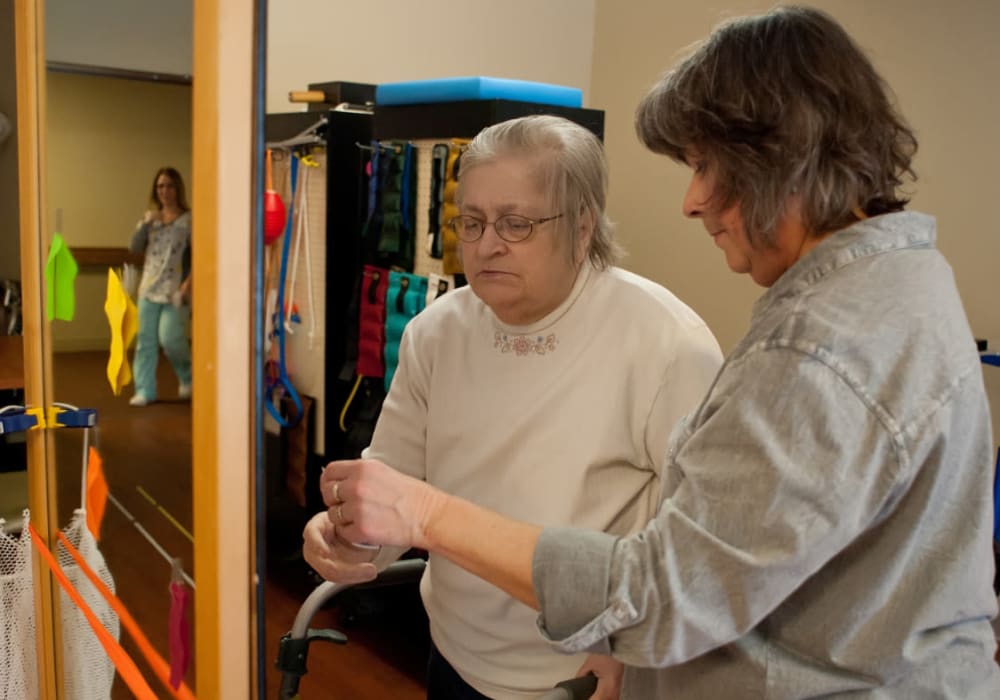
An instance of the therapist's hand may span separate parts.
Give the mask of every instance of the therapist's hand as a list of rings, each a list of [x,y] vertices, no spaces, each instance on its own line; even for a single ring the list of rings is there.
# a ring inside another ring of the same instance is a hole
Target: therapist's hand
[[[442,508],[447,496],[442,492],[417,479],[410,477],[377,460],[363,459],[332,462],[326,467],[321,478],[321,490],[325,503],[329,506],[328,517],[345,539],[352,542],[429,549],[426,533],[435,514]]]
[[[598,679],[598,684],[594,694],[590,696],[590,700],[619,700],[621,692],[622,681],[624,670],[624,665],[610,656],[600,655],[589,655],[577,673],[577,678],[593,672]]]

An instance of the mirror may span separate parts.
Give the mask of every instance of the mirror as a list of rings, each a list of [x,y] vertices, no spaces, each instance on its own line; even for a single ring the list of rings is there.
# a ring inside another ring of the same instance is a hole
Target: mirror
[[[455,9],[441,0],[411,8],[387,3],[311,2],[307,26],[301,22],[301,8],[271,2],[267,19],[267,113],[265,141],[293,137],[336,103],[360,101],[337,98],[333,81],[371,84],[442,77],[484,75],[576,86],[584,89],[584,104],[606,112],[606,146],[612,170],[609,211],[629,255],[623,266],[667,286],[705,318],[727,352],[741,336],[759,287],[727,272],[696,222],[685,222],[678,212],[688,173],[645,151],[637,142],[632,125],[633,109],[649,85],[689,44],[703,37],[723,18],[760,9],[758,4],[734,0],[721,7],[689,2],[619,4],[604,0],[466,4],[459,24],[445,22]],[[913,208],[934,212],[944,226],[940,244],[953,264],[975,331],[1000,347],[1000,319],[995,312],[991,261],[1000,260],[1000,239],[973,234],[993,227],[979,203],[991,197],[990,159],[974,155],[984,147],[995,153],[998,142],[991,127],[998,109],[981,90],[1000,57],[984,29],[1000,19],[997,7],[967,7],[957,15],[950,11],[900,12],[903,3],[891,3],[873,13],[834,2],[817,2],[846,25],[872,54],[922,138]],[[309,297],[301,266],[295,296],[303,322],[288,339],[288,370],[299,393],[314,400],[304,486],[305,498],[292,497],[288,481],[289,444],[299,440],[268,422],[267,437],[269,495],[267,540],[269,556],[266,600],[268,661],[314,581],[294,555],[306,510],[316,509],[315,476],[325,459],[335,457],[343,438],[337,425],[342,405],[333,399],[341,364],[330,362],[329,344],[341,341],[343,330],[328,309],[338,289],[330,251],[340,237],[353,235],[347,221],[356,202],[333,208],[310,190],[313,286],[319,320],[312,349],[305,345]],[[309,675],[302,679],[303,694],[346,682],[337,669],[365,667],[364,674],[405,696],[421,697],[422,631],[420,618],[398,620],[411,628],[406,643],[394,638],[393,616],[420,604],[411,600],[384,615],[322,610],[315,623],[344,629],[352,639],[346,647],[317,647]],[[960,76],[947,100],[927,84],[926,75]],[[289,103],[289,91],[319,91],[314,104]],[[351,697],[381,697],[352,675]],[[986,376],[993,406],[1000,406],[1000,377]],[[359,160],[348,158],[340,163],[348,178],[357,174]],[[328,182],[337,166],[328,147],[323,163]],[[277,688],[277,673],[266,665],[268,693]],[[280,180],[276,188],[288,203],[288,184]],[[496,37],[517,37],[517,51]],[[944,38],[935,27],[953,28]]]
[[[191,590],[193,565],[191,404],[178,397],[178,382],[166,358],[158,359],[159,401],[143,408],[129,405],[135,383],[127,384],[116,397],[108,381],[111,334],[106,308],[110,270],[139,286],[144,256],[129,253],[130,238],[147,210],[157,211],[154,178],[160,168],[171,165],[189,185],[192,169],[191,96],[192,48],[192,3],[115,2],[108,0],[84,6],[64,0],[45,0],[43,7],[46,73],[42,77],[42,196],[44,211],[41,250],[47,256],[57,233],[77,265],[65,288],[56,285],[57,318],[47,321],[51,370],[48,389],[54,402],[97,411],[96,427],[87,431],[71,428],[52,430],[51,531],[61,529],[79,546],[71,533],[82,531],[73,514],[84,502],[81,480],[88,447],[99,451],[109,492],[97,550],[86,559],[100,573],[105,571],[116,595],[162,659],[170,659],[169,630],[172,579]],[[180,242],[165,244],[159,230],[150,233],[147,259],[167,269],[180,265],[180,249],[189,247],[190,226]],[[79,683],[100,684],[105,665],[94,659],[94,667],[65,668],[64,697],[86,697]],[[117,637],[154,687],[158,682],[124,625]],[[166,305],[178,319],[175,335],[189,348],[190,326],[188,304]],[[20,279],[20,270],[5,267],[18,256],[2,252],[0,278]],[[119,676],[114,682],[112,697],[130,697]],[[76,632],[65,622],[59,633],[68,645]],[[91,658],[104,654],[94,641],[84,652]],[[168,245],[178,249],[176,256],[153,250]],[[195,672],[191,668],[183,679],[193,689]],[[110,607],[95,593],[96,611]],[[107,41],[108,31],[132,41]],[[17,207],[4,207],[4,218],[16,215]],[[134,368],[134,342],[126,355]],[[157,341],[155,317],[152,340]]]

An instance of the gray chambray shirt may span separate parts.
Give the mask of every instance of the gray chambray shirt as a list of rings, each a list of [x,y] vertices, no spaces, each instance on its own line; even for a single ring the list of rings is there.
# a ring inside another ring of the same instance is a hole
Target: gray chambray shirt
[[[676,428],[667,458],[664,499],[656,518],[639,534],[624,538],[572,529],[546,529],[534,555],[534,583],[542,611],[538,628],[559,650],[610,653],[627,665],[623,699],[818,698],[1000,698],[1000,670],[994,661],[995,642],[990,623],[998,608],[992,589],[992,440],[981,366],[950,268],[936,249],[933,218],[904,212],[867,219],[829,237],[793,266],[755,303],[749,331],[726,361],[703,404]]]

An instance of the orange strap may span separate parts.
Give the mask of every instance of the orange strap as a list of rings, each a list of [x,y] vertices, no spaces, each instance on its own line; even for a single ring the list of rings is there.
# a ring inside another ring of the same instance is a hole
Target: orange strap
[[[149,686],[131,658],[101,623],[66,576],[53,555],[35,529],[29,522],[29,530],[37,551],[63,589],[85,616],[96,636],[124,681],[138,700],[158,700]]]
[[[86,576],[102,595],[119,617],[122,624],[133,638],[140,651],[158,678],[178,700],[195,700],[195,697],[187,685],[182,682],[179,688],[175,690],[170,683],[170,669],[168,664],[151,644],[125,606],[90,567],[78,551],[60,530],[57,537]]]

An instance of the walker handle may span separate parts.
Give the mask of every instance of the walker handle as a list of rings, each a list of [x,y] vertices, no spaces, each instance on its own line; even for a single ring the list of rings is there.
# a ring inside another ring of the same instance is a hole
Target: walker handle
[[[542,696],[541,700],[587,700],[595,691],[597,687],[598,681],[597,677],[592,673],[588,673],[587,675],[563,681],[556,684],[553,690]]]

